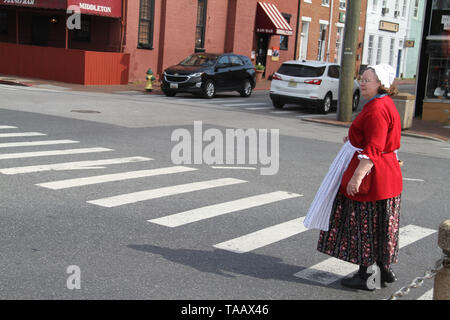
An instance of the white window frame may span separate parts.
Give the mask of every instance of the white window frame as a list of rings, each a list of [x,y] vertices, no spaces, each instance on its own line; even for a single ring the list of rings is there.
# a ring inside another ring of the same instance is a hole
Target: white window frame
[[[322,6],[329,7],[330,5],[330,0],[322,0],[321,3]]]
[[[390,44],[389,55],[389,66],[390,64],[393,68],[394,66],[394,62],[395,42],[395,38],[391,38]]]
[[[367,63],[368,65],[372,65],[373,57],[373,52],[374,40],[375,36],[373,35],[369,35],[368,42],[368,48],[367,55],[368,53]]]
[[[337,25],[337,29],[336,48],[336,60],[335,62],[339,64],[341,63],[342,53],[342,48],[344,33],[344,26],[342,25]]]
[[[372,11],[377,11],[378,7],[378,0],[372,0]]]
[[[301,26],[301,30],[300,39],[301,37],[299,52],[300,52],[299,59],[307,59],[308,45],[309,31],[312,19],[309,17],[302,17]],[[306,34],[303,33],[303,24],[307,25],[306,32]]]
[[[414,0],[413,14],[413,18],[418,19],[419,13],[419,0]]]
[[[402,17],[404,18],[406,17],[407,5],[407,0],[403,0],[402,13]]]
[[[326,34],[328,30],[328,26],[329,24],[327,20],[326,23],[324,23],[325,21],[320,20],[319,23],[319,34],[318,49],[317,60],[322,62],[325,57],[325,50],[326,38]],[[324,32],[325,32],[324,38],[322,41],[321,37],[321,33]]]
[[[378,39],[377,47],[376,60],[376,65],[380,64],[382,61],[382,49],[384,37],[383,36],[379,36]]]
[[[339,10],[347,11],[346,10],[346,0],[339,0]]]

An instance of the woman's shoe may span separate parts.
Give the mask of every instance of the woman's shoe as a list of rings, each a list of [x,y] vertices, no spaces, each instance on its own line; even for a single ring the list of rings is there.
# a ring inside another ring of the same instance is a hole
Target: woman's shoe
[[[369,291],[373,291],[376,289],[374,288],[370,288],[367,284],[367,279],[368,279],[370,275],[366,273],[367,271],[367,267],[360,266],[360,270],[351,277],[342,279],[341,282],[342,285],[349,288],[365,290]]]
[[[397,278],[395,274],[392,270],[393,269],[390,268],[386,269],[380,269],[381,271],[381,281],[387,283],[392,283],[396,281],[397,279]]]

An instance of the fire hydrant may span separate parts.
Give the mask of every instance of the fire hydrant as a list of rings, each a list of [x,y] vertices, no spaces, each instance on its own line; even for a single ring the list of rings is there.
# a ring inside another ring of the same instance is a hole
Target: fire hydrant
[[[152,82],[157,79],[153,76],[153,73],[151,69],[148,69],[146,77],[146,85],[145,87],[146,91],[152,91]]]

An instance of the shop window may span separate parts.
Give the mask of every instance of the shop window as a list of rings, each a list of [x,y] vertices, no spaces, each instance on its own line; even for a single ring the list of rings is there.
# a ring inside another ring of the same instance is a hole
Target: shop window
[[[8,16],[7,12],[1,11],[0,12],[0,34],[7,34],[8,32],[8,24],[7,20]]]
[[[429,63],[427,84],[426,95],[427,98],[439,98],[450,99],[449,81],[450,79],[450,59],[446,58],[431,58]]]
[[[288,50],[288,40],[289,40],[288,36],[282,35],[280,37],[280,50]],[[288,24],[290,24],[291,15],[289,14],[282,13],[283,17],[284,17]]]
[[[140,0],[139,20],[138,43],[138,48],[147,49],[153,49],[153,37],[154,15],[154,0]]]
[[[91,36],[91,18],[90,16],[82,15],[81,18],[81,29],[74,29],[74,34],[73,41],[84,42],[90,42]]]
[[[195,42],[195,51],[197,52],[201,52],[205,51],[204,47],[205,41],[206,18],[207,6],[207,1],[205,0],[198,0],[197,13],[196,29]]]

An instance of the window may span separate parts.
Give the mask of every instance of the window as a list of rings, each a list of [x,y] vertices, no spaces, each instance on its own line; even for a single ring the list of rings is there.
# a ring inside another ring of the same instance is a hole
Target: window
[[[406,16],[407,0],[403,0],[402,11],[402,17],[406,17]]]
[[[243,66],[244,64],[242,60],[237,56],[230,56],[231,66]]]
[[[74,32],[73,41],[84,42],[90,42],[91,34],[91,16],[85,15],[81,15],[81,29],[75,29]]]
[[[373,0],[372,3],[372,10],[375,11],[377,10],[378,6],[378,0]]]
[[[288,36],[280,35],[280,50],[288,50],[288,41],[289,37]],[[282,13],[283,16],[286,20],[289,25],[290,23],[291,15],[289,14]]]
[[[223,56],[219,58],[217,64],[223,65],[227,67],[229,67],[231,64],[229,58],[229,56]]]
[[[196,31],[195,40],[195,47],[196,51],[204,51],[205,38],[206,18],[206,9],[207,11],[206,4],[207,6],[206,0],[198,0],[197,13]]]
[[[322,5],[327,6],[329,6],[329,0],[322,0]]]
[[[419,2],[419,0],[415,0],[413,12],[413,16],[414,18],[418,18]]]
[[[327,25],[325,24],[320,24],[320,29],[318,43],[318,52],[317,59],[318,61],[322,61],[324,57],[325,49],[325,40],[327,28]]]
[[[314,67],[305,65],[284,63],[279,69],[277,73],[284,75],[299,77],[318,77],[322,76],[324,72],[326,67],[325,66],[321,67]]]
[[[7,12],[1,11],[0,12],[0,34],[7,34],[8,32],[8,16]]]
[[[335,62],[340,64],[341,60],[341,57],[343,33],[344,28],[342,27],[337,27],[336,44],[335,51],[336,49],[335,58]]]
[[[332,78],[336,78],[339,79],[339,68],[336,66],[329,66],[328,72],[328,76]]]
[[[394,63],[394,52],[395,38],[391,38],[390,44],[389,59],[389,63],[391,66],[395,66],[393,65]]]
[[[308,40],[309,30],[309,26],[310,22],[308,21],[302,21],[301,41],[300,46],[301,46],[300,51],[300,59],[305,59],[307,58]]]
[[[346,0],[339,0],[339,9],[344,10],[346,9]]]
[[[376,63],[377,65],[381,63],[382,53],[383,37],[379,35],[378,40],[377,52],[376,59]]]
[[[154,13],[154,0],[140,0],[139,23],[138,48],[153,49],[153,35]]]
[[[371,65],[373,61],[373,49],[374,39],[374,35],[369,35],[368,48],[368,57],[367,61],[368,65]]]

